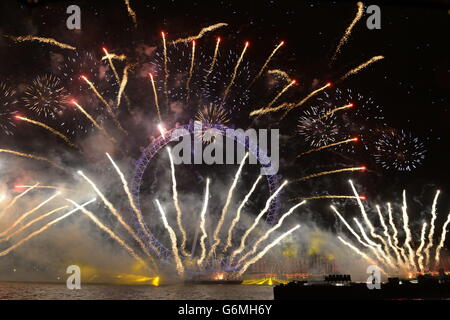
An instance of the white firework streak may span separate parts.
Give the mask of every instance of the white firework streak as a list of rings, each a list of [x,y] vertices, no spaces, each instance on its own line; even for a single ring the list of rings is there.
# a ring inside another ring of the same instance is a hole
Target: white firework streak
[[[375,229],[367,215],[367,214],[363,205],[361,201],[360,197],[355,188],[352,181],[350,180],[349,180],[352,190],[355,195],[358,204],[360,208],[360,210],[365,222],[369,229],[370,233],[370,235],[374,238],[379,239],[383,244],[386,250],[388,246],[385,240],[380,236],[376,233]],[[389,254],[387,249],[385,253]]]
[[[383,251],[380,245],[371,240],[366,233],[363,226],[362,225],[357,218],[353,218],[358,227],[365,241],[369,244],[369,248],[372,248],[374,253],[381,262],[382,262],[389,267],[394,268],[395,268],[390,259]]]
[[[163,222],[164,226],[168,232],[171,242],[174,259],[176,264],[176,268],[179,275],[179,276],[183,276],[184,272],[184,267],[179,255],[179,253],[177,245],[177,238],[175,233],[173,229],[169,224],[167,220],[166,215],[159,201],[156,198],[156,203],[160,212]]]
[[[390,236],[389,231],[383,216],[381,212],[380,206],[376,205],[377,210],[379,217],[380,222],[383,228],[383,230],[384,234],[388,241],[389,246],[395,254],[396,256],[398,265],[400,266],[404,265],[404,263],[401,258],[400,254],[397,248],[393,245],[391,234]]]
[[[256,253],[259,244],[266,240],[270,235],[272,233],[278,229],[282,224],[285,219],[292,214],[294,210],[305,203],[307,201],[303,201],[294,206],[287,212],[282,216],[276,225],[271,228],[261,237],[257,240],[253,246],[252,250],[247,253],[239,259],[237,263],[238,265],[242,263],[247,257]]]
[[[217,247],[220,244],[221,240],[219,236],[220,231],[224,222],[225,217],[227,213],[229,205],[231,202],[233,194],[233,192],[236,186],[242,171],[244,165],[246,160],[249,155],[247,152],[242,160],[238,170],[235,175],[233,182],[228,192],[228,196],[227,196],[225,204],[222,210],[221,215],[216,228],[214,232],[213,237],[214,242],[208,254],[208,258],[209,258],[214,254]]]
[[[185,256],[189,256],[189,255],[185,250],[187,238],[187,235],[182,223],[182,212],[179,203],[178,198],[177,187],[177,183],[175,174],[175,170],[174,163],[170,148],[167,148],[167,149],[169,156],[171,169],[172,185],[172,192],[173,202],[176,210],[177,216],[177,224],[182,236],[181,245],[181,253]]]
[[[447,217],[447,219],[443,226],[442,231],[441,238],[439,243],[436,249],[435,258],[435,265],[438,265],[440,260],[440,252],[443,247],[445,242],[446,236],[447,231],[446,230],[448,226],[450,223],[450,213]]]
[[[201,256],[199,260],[197,260],[198,267],[202,266],[204,260],[206,255],[206,250],[205,241],[207,237],[207,233],[205,227],[206,220],[205,219],[206,214],[208,205],[209,195],[209,185],[210,181],[211,180],[207,179],[205,194],[202,211],[200,217],[201,215],[200,227],[202,234],[201,238],[200,239],[201,252]]]
[[[414,252],[410,244],[412,239],[410,227],[409,229],[409,217],[407,212],[406,195],[406,190],[403,190],[403,203],[402,210],[403,224],[403,228],[405,232],[406,237],[405,240],[404,245],[407,249],[408,250],[409,262],[412,268],[415,270],[417,269],[416,266],[414,259]]]
[[[238,277],[242,276],[243,273],[247,270],[249,266],[255,263],[263,257],[270,249],[276,245],[286,237],[299,228],[300,228],[300,225],[296,225],[296,226],[292,228],[277,238],[262,250],[254,257],[250,260],[244,264],[240,271],[237,274]]]
[[[284,181],[282,185],[269,197],[264,208],[260,213],[255,219],[254,222],[250,228],[246,230],[246,231],[241,239],[241,242],[239,247],[235,250],[233,252],[230,257],[230,262],[232,262],[235,256],[243,251],[245,247],[245,242],[247,238],[249,235],[257,225],[259,221],[262,217],[268,210],[272,201],[278,194],[286,185],[289,181]]]
[[[424,257],[422,253],[422,250],[425,244],[425,234],[427,226],[427,224],[425,221],[422,226],[421,235],[421,241],[419,246],[416,252],[416,256],[418,257],[419,271],[422,272],[424,271],[424,267],[423,263]]]
[[[223,249],[224,253],[232,244],[232,235],[235,225],[239,222],[242,210],[253,193],[256,188],[257,184],[258,184],[262,177],[263,176],[259,176],[251,188],[251,189],[247,194],[239,207],[238,207],[235,218],[232,221],[229,228],[228,233],[227,242],[225,248]]]
[[[428,236],[428,243],[426,247],[425,248],[425,265],[429,266],[430,258],[430,251],[433,246],[433,240],[435,229],[435,222],[437,217],[436,210],[437,201],[441,190],[437,190],[433,201],[431,214],[432,216],[430,224],[430,230]]]

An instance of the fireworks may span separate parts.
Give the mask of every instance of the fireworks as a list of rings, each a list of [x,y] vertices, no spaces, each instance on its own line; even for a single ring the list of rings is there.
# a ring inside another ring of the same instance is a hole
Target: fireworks
[[[155,104],[157,110],[157,114],[160,122],[162,122],[160,110],[158,99],[158,97],[157,93],[153,76],[150,72],[149,74],[153,91],[154,98]]]
[[[137,19],[135,11],[131,8],[129,0],[124,0],[125,4],[126,5],[128,14],[131,18],[135,27],[137,27]]]
[[[135,180],[129,180],[110,155],[117,154],[125,163],[135,156],[146,141],[151,140],[152,158],[165,144],[173,142],[172,131],[163,128],[179,127],[198,122],[203,124],[202,131],[195,136],[205,143],[219,141],[216,127],[243,127],[265,115],[281,111],[281,121],[294,109],[299,113],[295,137],[291,126],[281,127],[288,144],[302,140],[304,149],[288,155],[297,158],[324,150],[353,151],[357,140],[365,150],[376,150],[375,160],[384,168],[410,171],[422,163],[425,155],[424,144],[410,134],[386,130],[381,108],[366,94],[355,93],[351,89],[333,88],[328,78],[337,74],[337,83],[356,75],[384,57],[376,56],[344,71],[328,70],[326,74],[315,75],[312,83],[306,82],[313,76],[302,73],[301,86],[288,74],[299,75],[290,63],[294,54],[278,70],[274,58],[282,53],[285,42],[255,43],[255,49],[249,50],[249,41],[230,41],[233,36],[219,37],[211,33],[228,25],[224,22],[196,29],[193,36],[170,36],[164,32],[154,45],[135,38],[141,33],[135,32],[130,43],[118,42],[110,45],[120,51],[114,54],[96,44],[92,52],[84,52],[51,38],[33,37],[9,37],[17,41],[37,41],[71,50],[52,58],[53,75],[38,76],[26,89],[22,101],[33,115],[17,115],[16,91],[0,82],[0,130],[10,136],[17,123],[14,118],[34,125],[37,133],[43,129],[64,141],[69,147],[76,147],[72,140],[84,148],[81,153],[48,150],[41,147],[44,157],[3,148],[0,152],[46,162],[66,170],[74,165],[90,173],[89,177],[79,170],[77,175],[60,176],[51,173],[41,187],[21,180],[19,188],[30,187],[6,205],[0,216],[9,211],[24,194],[34,189],[51,189],[82,192],[83,188],[66,189],[58,179],[67,179],[66,183],[73,183],[80,179],[101,201],[99,208],[118,224],[112,228],[99,219],[103,216],[83,208],[95,199],[80,206],[75,200],[66,199],[71,206],[46,209],[45,213],[29,222],[24,220],[52,200],[55,195],[22,215],[0,234],[5,242],[63,211],[71,210],[23,239],[0,254],[4,255],[78,210],[82,213],[141,264],[147,264],[150,274],[160,267],[175,270],[179,277],[206,275],[211,278],[223,279],[229,275],[240,277],[272,248],[299,228],[296,224],[286,225],[306,199],[355,199],[364,219],[354,219],[355,229],[334,207],[332,208],[358,242],[356,246],[339,235],[340,241],[367,261],[378,263],[389,272],[423,271],[439,262],[450,218],[444,224],[439,240],[435,242],[436,207],[437,195],[433,204],[431,222],[421,223],[420,246],[414,251],[416,233],[409,219],[405,192],[403,198],[400,233],[391,208],[388,204],[388,220],[381,207],[377,207],[379,223],[373,224],[362,203],[363,198],[352,185],[353,195],[328,194],[327,190],[309,191],[307,196],[290,199],[303,201],[285,210],[280,219],[267,226],[262,223],[263,217],[279,204],[277,198],[289,183],[285,180],[281,186],[269,179],[270,196],[256,195],[263,177],[259,176],[244,193],[240,192],[244,163],[249,153],[242,161],[228,189],[214,195],[214,180],[206,179],[206,186],[195,190],[193,182],[189,194],[193,199],[195,191],[204,195],[201,208],[184,206],[178,194],[185,186],[177,169],[169,149],[169,164],[163,168],[170,173],[170,179],[154,179],[150,188],[154,202],[140,204],[139,189],[134,189]],[[114,143],[99,148],[104,152],[121,181],[113,190],[122,193],[123,198],[107,189],[106,182],[111,180],[96,152],[89,153],[92,141],[101,145],[104,136]],[[323,166],[288,182],[293,183],[335,174],[365,171],[367,167],[348,162],[325,170]],[[363,13],[363,4],[358,2],[358,12],[339,42],[330,63],[334,63]],[[156,197],[154,191],[159,183],[171,185],[169,194]],[[137,18],[129,0],[125,0],[123,5],[136,28]],[[159,223],[150,224],[145,212],[151,205]],[[249,51],[265,52],[257,65],[250,57]],[[247,204],[260,201],[266,206],[256,212]],[[99,130],[83,141],[78,134]],[[61,154],[67,154],[60,163],[52,160]],[[142,97],[134,96],[130,99],[131,93],[142,92]],[[135,43],[145,46],[144,54],[141,46],[136,50]],[[67,102],[71,100],[74,107],[68,109]],[[120,108],[125,99],[128,109]],[[189,239],[196,232],[191,247]],[[225,200],[222,205],[215,197]]]
[[[202,125],[200,130],[196,133],[196,137],[204,143],[211,143],[219,134],[215,129],[210,126],[213,125],[225,125],[230,122],[230,113],[220,106],[214,105],[211,103],[210,105],[199,108],[195,117],[195,121],[200,123]]]
[[[311,109],[304,112],[304,115],[300,116],[298,121],[297,130],[298,135],[302,137],[306,143],[314,147],[321,147],[335,142],[337,138],[339,133],[339,129],[337,125],[335,116],[331,114],[330,116],[326,117],[321,117],[325,114],[324,110],[320,109],[317,107],[312,107]],[[323,118],[319,120],[316,119]]]
[[[341,80],[344,80],[350,76],[355,74],[357,73],[371,64],[377,61],[384,59],[384,57],[382,56],[377,56],[373,57],[367,61],[361,64],[355,68],[349,71],[343,76],[339,79]]]
[[[372,97],[364,95],[347,88],[337,89],[325,91],[314,99],[311,103],[314,107],[325,111],[319,116],[323,116],[327,113],[332,113],[335,124],[338,128],[335,133],[335,137],[341,139],[349,139],[356,136],[361,142],[360,147],[366,150],[370,148],[376,139],[378,131],[386,126],[382,107],[375,102]],[[338,146],[338,150],[346,152],[355,152],[355,145],[351,144]]]
[[[207,33],[228,25],[227,23],[217,23],[215,24],[201,29],[201,30],[196,36],[192,36],[187,38],[181,38],[174,41],[174,45],[176,43],[185,42],[189,42],[197,40],[201,38]]]
[[[38,42],[50,44],[64,49],[76,50],[76,48],[72,46],[62,43],[52,38],[49,38],[34,36],[29,35],[25,36],[12,36],[8,35],[4,37],[7,37],[17,42],[36,41]]]
[[[65,109],[68,101],[68,94],[66,90],[62,85],[60,79],[52,75],[43,75],[34,79],[31,85],[29,85],[25,91],[23,99],[24,105],[30,110],[34,111],[37,115],[55,119],[56,117],[61,115]]]
[[[50,159],[44,157],[38,156],[31,154],[24,153],[8,149],[0,149],[0,153],[5,153],[12,154],[17,156],[46,162],[58,168],[63,169],[60,165],[55,162],[50,160]]]
[[[341,241],[366,260],[371,262],[378,261],[385,269],[388,274],[401,274],[406,275],[414,271],[424,272],[438,266],[439,264],[439,254],[442,249],[442,244],[445,239],[446,230],[450,222],[450,218],[444,223],[442,233],[440,237],[440,244],[433,246],[433,236],[431,229],[428,235],[428,244],[435,249],[435,257],[433,261],[428,261],[423,265],[422,249],[425,247],[427,223],[422,224],[420,236],[420,244],[416,250],[413,250],[414,239],[413,234],[409,225],[409,215],[407,209],[406,191],[403,191],[403,199],[401,220],[405,236],[404,242],[401,246],[396,225],[393,218],[391,205],[388,202],[388,211],[390,230],[385,222],[381,209],[377,206],[378,215],[383,229],[383,236],[379,235],[368,216],[363,205],[359,199],[359,196],[351,181],[350,182],[366,226],[370,229],[371,238],[365,233],[364,228],[360,222],[355,218],[355,221],[365,241],[362,241],[361,237],[353,229],[335,207],[331,206],[337,215],[347,228],[358,241],[361,244],[372,252],[375,258],[368,254],[360,250],[349,242],[343,241],[342,237],[338,237]],[[432,225],[436,216],[435,208],[437,197],[435,197],[432,212]]]
[[[351,34],[353,28],[356,24],[361,18],[364,12],[364,6],[362,2],[358,2],[357,4],[358,8],[357,12],[354,18],[351,23],[347,28],[345,31],[343,36],[339,42],[335,51],[331,59],[332,62],[336,60],[338,54],[340,54],[342,46],[347,42]]]
[[[16,116],[16,118],[30,123],[41,127],[47,130],[53,134],[57,136],[66,142],[66,144],[70,146],[71,147],[76,148],[76,147],[65,135],[54,129],[48,126],[41,122],[37,121],[24,117],[20,116]]]
[[[409,133],[402,130],[399,132],[392,131],[382,134],[381,137],[375,143],[375,148],[376,150],[374,155],[375,159],[383,168],[388,170],[411,171],[415,169],[421,165],[425,158],[426,151],[425,144],[418,138]]]
[[[12,135],[13,133],[12,129],[16,126],[13,120],[14,116],[17,112],[15,108],[17,102],[16,91],[11,88],[4,82],[0,82],[0,129],[4,134],[8,135]]]

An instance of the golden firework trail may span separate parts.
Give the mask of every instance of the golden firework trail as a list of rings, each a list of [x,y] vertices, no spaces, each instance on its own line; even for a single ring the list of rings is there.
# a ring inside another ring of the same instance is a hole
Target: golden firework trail
[[[137,27],[137,19],[135,11],[131,8],[129,0],[124,0],[125,4],[126,5],[128,14],[132,20],[135,27]]]
[[[281,235],[272,242],[269,244],[254,257],[248,261],[242,266],[241,270],[237,273],[237,277],[239,277],[253,264],[260,260],[271,248],[275,246],[279,243],[285,238],[291,234],[300,227],[300,225],[296,225],[296,226],[292,228],[286,232]]]
[[[104,105],[107,109],[108,113],[110,114],[113,121],[117,128],[125,134],[129,134],[126,132],[118,121],[115,114],[111,107],[108,103],[98,91],[92,82],[85,76],[81,76],[84,81],[88,84],[91,89],[95,94],[98,98]]]
[[[336,108],[332,110],[331,110],[320,117],[314,120],[315,121],[319,121],[330,116],[335,113],[339,111],[348,109],[353,107],[354,106],[353,103],[350,103],[341,107]]]
[[[151,259],[153,259],[145,244],[141,239],[134,231],[124,220],[121,215],[113,205],[103,194],[98,188],[95,183],[86,176],[82,171],[76,172],[87,182],[88,182],[96,193],[101,199],[110,212],[116,217],[119,222],[135,240],[140,246],[147,256]]]
[[[237,263],[238,265],[242,263],[246,258],[256,253],[258,247],[260,243],[261,243],[269,238],[270,234],[277,230],[282,224],[285,219],[292,214],[294,210],[305,203],[307,201],[303,201],[294,206],[280,218],[277,224],[271,228],[262,236],[255,242],[252,248],[252,250],[247,253],[239,259]]]
[[[353,199],[357,198],[355,196],[341,195],[321,195],[323,196],[318,196],[302,197],[298,197],[289,199],[289,201],[309,200],[322,199]]]
[[[327,84],[313,91],[309,94],[306,97],[296,104],[292,105],[294,106],[288,105],[288,108],[280,119],[280,120],[284,119],[284,117],[293,109],[302,106],[304,103],[317,94],[322,91],[329,87],[331,87],[331,83],[327,83]]]
[[[347,42],[351,34],[352,30],[355,25],[361,18],[363,14],[364,10],[364,6],[362,2],[357,2],[358,9],[355,17],[351,23],[347,28],[345,31],[343,36],[339,42],[335,51],[331,59],[331,62],[334,62],[336,60],[337,56],[341,51],[342,46]]]
[[[226,245],[223,250],[225,252],[232,244],[232,238],[233,232],[235,225],[239,222],[242,210],[247,203],[249,199],[253,193],[262,177],[263,176],[259,176],[253,185],[250,190],[244,198],[244,199],[241,203],[236,212],[236,216],[235,217],[232,221],[229,228],[228,233]]]
[[[293,107],[296,104],[294,103],[284,103],[276,107],[267,108],[267,107],[255,110],[252,111],[249,116],[253,116],[257,115],[260,116],[269,113],[274,112],[287,108]]]
[[[242,252],[245,248],[245,244],[246,240],[249,235],[255,228],[262,217],[268,210],[270,207],[271,203],[282,189],[287,185],[288,181],[284,181],[280,187],[270,196],[266,202],[265,206],[263,209],[255,219],[253,223],[250,228],[248,228],[244,234],[241,239],[240,246],[235,250],[232,253],[229,261],[232,262],[236,256]]]
[[[422,272],[424,271],[424,267],[423,263],[424,257],[422,253],[422,250],[425,244],[425,234],[427,226],[427,224],[425,221],[422,226],[421,235],[421,239],[420,244],[416,252],[416,255],[418,258],[419,271]]]
[[[296,84],[296,80],[292,80],[289,84],[285,86],[267,106],[268,108],[272,106],[287,90],[292,86]]]
[[[430,250],[433,246],[433,241],[435,229],[435,224],[437,217],[436,211],[437,201],[440,194],[440,190],[437,190],[433,201],[431,213],[432,216],[430,224],[430,230],[428,236],[428,242],[426,247],[425,248],[425,263],[428,267],[430,260]]]
[[[208,205],[209,195],[209,188],[210,180],[208,177],[206,184],[205,194],[203,204],[203,206],[200,217],[200,229],[202,233],[200,240],[201,254],[200,259],[197,260],[197,264],[200,268],[201,267],[206,256],[206,250],[205,241],[207,237],[206,227],[205,229],[206,218],[205,220]]]
[[[137,207],[129,188],[127,181],[124,175],[120,169],[109,154],[105,153],[115,169],[121,180],[123,187],[124,190],[128,198],[129,202],[130,205],[136,215],[138,219],[139,224],[142,229],[147,236],[150,237],[150,235],[145,225],[142,214],[141,210]],[[159,251],[153,246],[151,242],[148,243],[153,247],[151,248],[157,252]]]
[[[448,226],[450,223],[450,213],[447,217],[447,219],[444,224],[442,229],[441,238],[439,243],[436,249],[435,258],[435,264],[436,266],[439,265],[440,257],[440,252],[444,245],[446,237],[447,230],[446,230]]]
[[[102,57],[102,60],[106,57],[112,70],[114,74],[118,85],[120,86],[120,78],[116,68],[115,67],[112,60],[112,55],[110,55],[105,47],[103,47],[103,50],[105,54],[105,57]]]
[[[234,83],[240,65],[243,59],[245,53],[249,45],[249,44],[248,40],[245,44],[240,56],[234,68],[231,79],[227,87],[226,87],[222,101],[222,105],[224,104],[231,88]]]
[[[77,101],[73,100],[72,101],[72,102],[86,117],[95,127],[113,142],[115,143],[117,142],[116,139],[109,135],[105,129],[101,126],[95,120]]]
[[[221,39],[219,36],[217,39],[211,64],[207,72],[205,79],[207,79],[212,72],[216,63],[217,59],[218,51],[219,51],[219,47],[221,40]]]
[[[92,82],[87,79],[87,77],[83,75],[83,76],[80,77],[88,84],[91,89],[95,94],[98,98],[104,105],[107,109],[110,114],[110,115],[114,117],[114,113],[111,107],[108,103],[98,91]]]
[[[127,56],[123,54],[117,55],[113,53],[108,53],[100,59],[103,61],[108,59],[113,59],[121,61],[123,61],[127,59]]]
[[[159,120],[159,122],[162,122],[160,110],[156,88],[154,81],[153,75],[150,72],[149,74],[153,91],[154,98],[155,104],[156,107]]]
[[[105,232],[113,239],[121,245],[131,256],[137,260],[140,264],[148,266],[146,262],[128,245],[127,245],[123,239],[122,239],[106,226],[90,211],[84,208],[79,205],[74,201],[70,199],[65,199],[69,202],[73,204],[76,208],[80,210],[96,224],[99,228]],[[157,267],[156,262],[152,259],[152,264],[153,264],[156,269]]]
[[[175,174],[175,167],[173,159],[170,148],[167,148],[168,153],[169,157],[171,170],[172,188],[172,197],[174,205],[176,210],[177,216],[177,224],[182,236],[181,245],[181,249],[180,247],[181,253],[185,256],[189,256],[189,254],[186,250],[186,246],[187,236],[186,232],[183,226],[182,217],[182,211],[178,201],[177,182]]]
[[[291,82],[292,80],[288,74],[284,71],[279,69],[271,69],[273,70],[268,70],[268,74],[275,75],[276,75],[282,78],[288,82]]]
[[[59,42],[53,38],[49,38],[34,36],[29,35],[25,36],[15,36],[5,35],[5,37],[9,38],[17,42],[35,41],[54,45],[64,49],[76,50],[76,48],[72,46]]]
[[[354,246],[350,243],[344,240],[342,237],[338,236],[338,239],[344,244],[350,248],[356,253],[365,259],[368,263],[372,265],[376,265],[376,263],[366,254],[362,252],[356,247]]]
[[[362,171],[366,170],[366,167],[364,166],[360,166],[362,167],[353,167],[340,169],[328,171],[325,171],[313,174],[297,179],[294,180],[289,183],[292,183],[304,181],[309,179],[318,177],[326,175],[334,174],[338,173],[356,171]],[[358,198],[359,200],[359,196],[355,196]]]
[[[60,132],[41,122],[34,120],[21,116],[17,116],[15,117],[19,119],[25,121],[43,128],[47,130],[53,134],[57,136],[66,142],[66,144],[73,148],[78,149],[78,147],[71,142],[69,138]]]
[[[362,215],[366,224],[369,228],[370,234],[372,237],[377,239],[381,241],[388,255],[388,246],[384,238],[377,234],[375,229],[373,225],[368,217],[363,204],[355,187],[354,186],[353,181],[349,180],[352,190],[355,196]],[[382,250],[383,254],[384,256],[384,253]],[[378,243],[377,246],[378,248]]]
[[[357,73],[371,64],[377,61],[384,59],[384,56],[375,56],[373,57],[367,61],[361,64],[355,68],[349,71],[343,76],[340,79],[340,80],[344,80],[350,76],[353,75]]]
[[[184,272],[184,267],[179,255],[177,244],[177,238],[175,233],[173,229],[169,224],[167,220],[166,215],[159,201],[157,200],[156,199],[156,203],[160,212],[163,222],[164,226],[168,232],[170,237],[174,259],[176,264],[176,268],[179,276],[183,276]]]
[[[56,197],[60,195],[60,192],[56,192],[56,193],[30,210],[22,214],[11,226],[0,233],[0,236],[4,236],[6,235],[12,230],[29,216],[38,210]]]
[[[182,42],[186,43],[197,40],[201,38],[208,32],[209,32],[213,31],[222,27],[228,26],[228,24],[226,23],[216,23],[216,24],[206,27],[202,28],[198,34],[194,36],[192,36],[185,38],[180,38],[174,41],[174,44]]]
[[[250,87],[253,85],[256,80],[260,78],[264,71],[267,67],[269,63],[278,50],[284,45],[284,41],[281,41],[275,48],[268,57],[258,73],[249,86]]]
[[[250,113],[250,116],[267,114],[268,113],[275,112],[283,109],[287,109],[287,110],[280,120],[284,118],[287,114],[289,112],[293,109],[298,107],[302,105],[312,97],[321,91],[322,91],[331,86],[331,83],[327,83],[327,84],[320,88],[314,91],[309,94],[303,99],[297,103],[284,103],[276,107],[266,108],[268,107],[255,110]]]
[[[404,263],[401,258],[400,254],[398,250],[394,245],[392,241],[392,238],[390,234],[384,218],[381,212],[381,210],[380,206],[376,205],[377,210],[380,222],[383,228],[384,235],[387,239],[389,246],[395,254],[397,259],[397,262],[399,266],[403,265]]]
[[[305,152],[299,154],[297,157],[298,158],[304,155],[319,151],[336,146],[347,143],[353,142],[357,142],[358,140],[358,138],[356,137],[354,138],[348,139],[332,143],[327,145],[321,146],[317,148],[311,149]]]
[[[76,208],[61,216],[51,221],[45,225],[41,228],[33,232],[13,245],[1,252],[0,251],[0,256],[4,256],[6,255],[23,244],[45,231],[53,225],[64,219],[68,217],[80,209]],[[96,201],[95,197],[94,199],[91,200],[81,205],[82,207],[86,206],[91,203]]]
[[[8,241],[13,237],[22,232],[31,226],[45,218],[55,213],[64,209],[68,208],[68,206],[63,206],[58,208],[57,208],[50,211],[34,219],[28,223],[21,227],[15,231],[7,235],[2,239],[1,238],[0,242]]]
[[[192,42],[192,43],[191,62],[189,72],[189,76],[187,80],[186,86],[187,94],[187,99],[189,102],[190,88],[190,84],[193,74],[194,67],[195,63],[195,50],[196,44],[194,39]]]
[[[36,185],[30,186],[24,191],[13,198],[0,212],[0,219],[6,211],[15,205],[16,202],[22,197],[35,188],[40,184],[38,183],[34,184]]]
[[[168,65],[167,48],[165,34],[163,31],[161,32],[163,44],[164,68],[164,90],[166,102],[166,107],[169,108],[168,89],[168,82],[169,74]]]
[[[131,66],[127,64],[124,69],[123,71],[123,75],[122,80],[120,83],[120,85],[117,98],[117,107],[119,107],[121,103],[121,99],[128,81],[128,72],[130,67]]]
[[[8,149],[0,149],[0,153],[7,153],[22,157],[36,160],[40,161],[44,161],[60,169],[63,169],[63,167],[56,163],[44,157],[34,155],[20,152]]]
[[[208,254],[208,258],[214,254],[217,247],[220,244],[221,240],[219,235],[227,214],[229,206],[231,202],[233,195],[234,191],[236,187],[246,160],[248,159],[249,153],[246,153],[242,160],[238,169],[235,175],[231,186],[228,191],[227,197],[223,208],[222,209],[221,215],[215,230],[213,234],[213,241],[214,241]]]
[[[409,217],[407,213],[406,194],[406,190],[403,190],[403,204],[402,208],[403,226],[404,231],[406,236],[404,244],[408,251],[409,262],[411,266],[415,269],[416,269],[416,267],[414,259],[414,253],[412,248],[410,244],[412,240],[411,229],[410,231],[409,224]]]

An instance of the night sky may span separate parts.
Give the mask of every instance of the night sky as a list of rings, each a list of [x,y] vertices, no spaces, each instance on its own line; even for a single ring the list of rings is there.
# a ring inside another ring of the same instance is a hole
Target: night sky
[[[122,1],[37,1],[34,5],[24,1],[5,0],[0,3],[0,33],[14,35],[29,34],[52,37],[59,41],[77,45],[79,49],[98,50],[104,45],[112,52],[132,53],[137,45],[144,42],[151,46],[159,45],[161,29],[172,38],[196,34],[202,27],[224,21],[230,25],[213,33],[224,38],[224,42],[235,42],[238,50],[245,41],[250,41],[249,59],[262,63],[274,46],[282,39],[287,43],[271,63],[288,72],[302,84],[297,88],[303,96],[310,92],[315,79],[323,83],[335,80],[346,71],[375,55],[382,55],[386,58],[337,85],[372,97],[383,109],[389,127],[406,130],[421,138],[427,146],[426,160],[412,172],[389,171],[368,162],[369,170],[360,181],[371,195],[385,195],[392,191],[399,192],[406,187],[419,196],[425,187],[450,192],[448,169],[450,144],[448,132],[450,75],[448,42],[449,18],[448,6],[442,1],[401,2],[397,1],[368,2],[364,5],[379,4],[382,12],[381,30],[369,30],[366,26],[366,16],[356,25],[348,42],[332,68],[327,65],[340,38],[356,13],[356,1],[278,1],[272,0],[250,1],[130,1],[137,15],[139,26],[135,29]],[[48,51],[35,44],[15,44],[3,38],[0,42],[0,76],[16,83],[23,83],[41,72],[50,72]],[[71,4],[80,5],[82,12],[82,31],[69,31],[65,26],[67,15],[64,10]],[[295,128],[298,113],[293,112],[292,116],[280,126],[285,133]],[[293,163],[283,173],[289,176],[299,176]],[[365,161],[364,155],[354,163]]]

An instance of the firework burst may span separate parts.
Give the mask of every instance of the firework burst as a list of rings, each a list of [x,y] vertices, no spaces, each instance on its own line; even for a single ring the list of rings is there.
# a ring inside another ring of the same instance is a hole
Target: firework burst
[[[28,86],[24,93],[23,102],[26,107],[34,112],[39,116],[55,119],[63,113],[66,108],[66,104],[68,103],[68,95],[67,91],[63,86],[59,78],[52,75],[37,76],[33,81],[32,84]]]
[[[299,117],[297,128],[297,132],[304,140],[308,144],[313,147],[320,147],[335,142],[339,134],[339,129],[336,122],[336,118],[333,114],[326,117],[321,117],[327,113],[327,109],[313,107],[303,113],[305,114]]]
[[[348,139],[357,136],[361,142],[360,146],[367,150],[374,141],[376,134],[380,128],[385,127],[385,119],[382,108],[372,98],[363,95],[350,89],[341,89],[337,88],[331,91],[326,91],[315,99],[314,104],[325,110],[334,109],[341,106],[352,104],[353,108],[346,110],[341,110],[335,113],[335,121],[338,128],[336,135],[341,139]],[[355,152],[355,144],[341,145],[338,149],[345,152]]]
[[[411,171],[420,166],[423,162],[427,151],[424,143],[418,138],[409,133],[402,130],[398,132],[392,130],[386,133],[383,133],[379,139],[375,143],[375,152],[374,157],[377,163],[379,163],[384,169],[391,170],[391,169],[401,171]]]
[[[14,116],[17,112],[16,108],[17,100],[16,95],[16,91],[3,82],[1,82],[0,85],[0,130],[6,135],[12,135],[13,133],[12,129],[16,126],[13,120]]]

